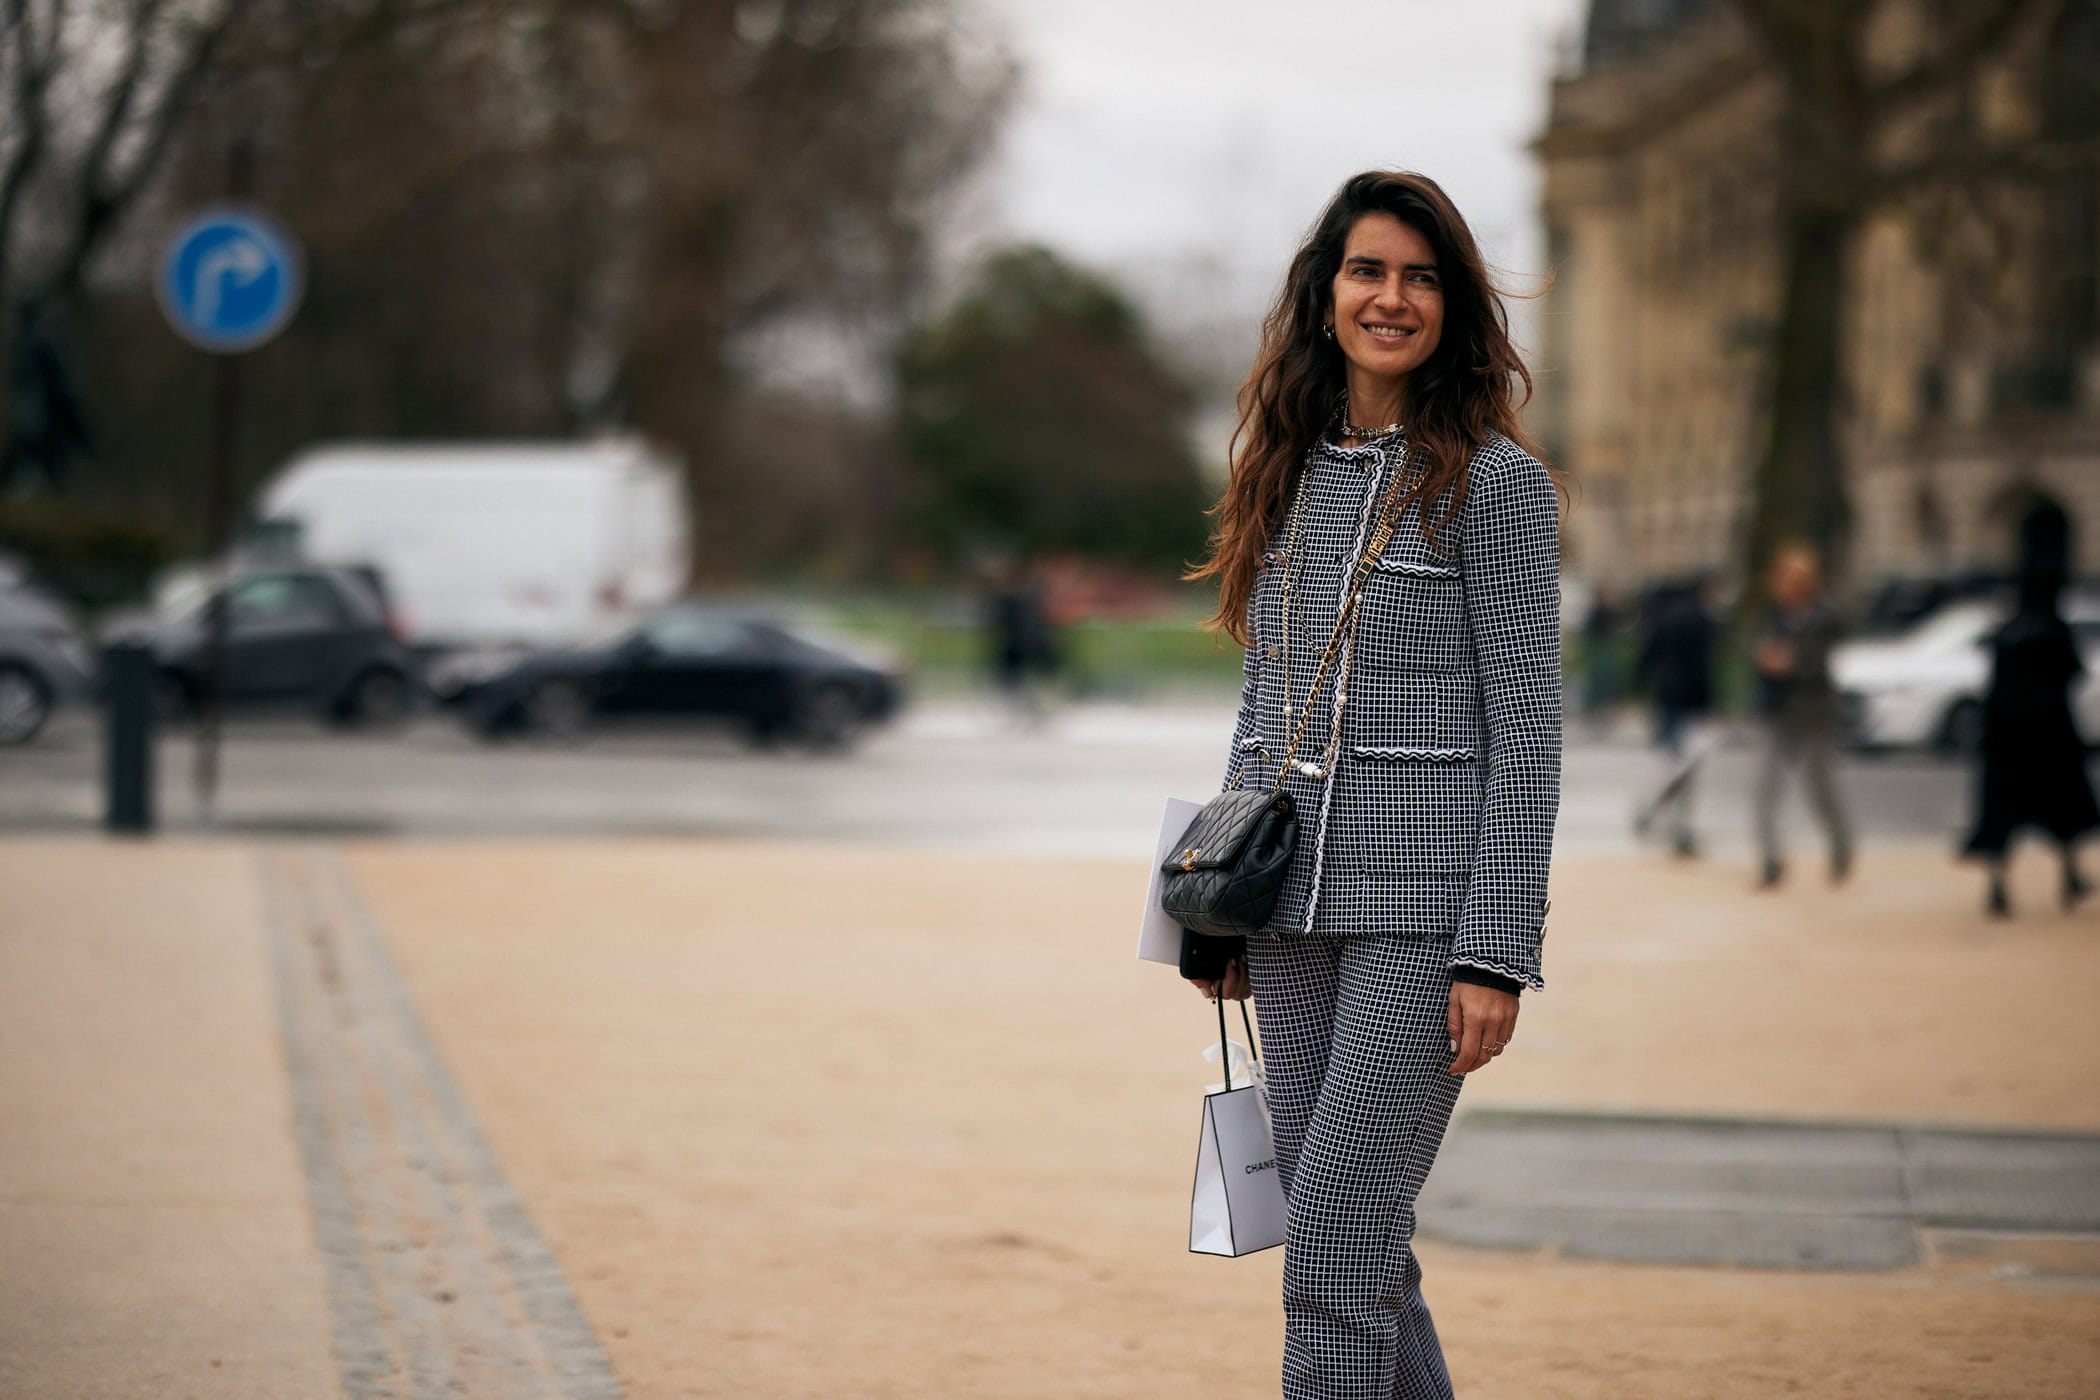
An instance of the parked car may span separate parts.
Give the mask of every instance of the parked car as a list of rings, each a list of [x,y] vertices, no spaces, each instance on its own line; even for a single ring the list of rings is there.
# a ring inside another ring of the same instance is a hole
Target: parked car
[[[22,745],[36,739],[58,706],[88,698],[94,689],[95,666],[79,631],[60,602],[11,571],[0,574],[0,746]]]
[[[2013,597],[2015,579],[2011,573],[1988,570],[1971,570],[1925,575],[1895,575],[1884,578],[1870,594],[1857,626],[1863,637],[1897,637],[1930,616],[1958,602],[2005,601]]]
[[[773,615],[687,601],[653,610],[632,626],[575,648],[536,652],[457,686],[452,699],[470,728],[487,739],[521,731],[572,739],[595,727],[695,722],[731,725],[758,743],[794,738],[820,748],[844,747],[901,706],[903,685],[894,668],[860,657],[840,644],[821,642]]]
[[[1893,638],[1849,642],[1836,649],[1832,659],[1833,678],[1840,691],[1852,743],[1867,749],[1927,747],[1950,753],[1971,751],[1981,742],[1984,698],[1990,679],[1989,637],[2007,619],[2009,604],[2002,599],[1970,600],[1946,605]],[[2089,743],[2100,739],[2100,589],[2082,587],[2065,593],[2062,608],[2087,667],[2073,691],[2073,714]]]
[[[229,711],[303,710],[331,724],[385,727],[405,722],[422,694],[414,662],[396,631],[364,568],[303,566],[247,572],[227,584],[228,633],[223,692]],[[166,596],[155,614],[114,621],[104,638],[131,637],[146,641],[154,651],[164,713],[180,718],[194,713],[203,695],[211,592],[201,585]]]

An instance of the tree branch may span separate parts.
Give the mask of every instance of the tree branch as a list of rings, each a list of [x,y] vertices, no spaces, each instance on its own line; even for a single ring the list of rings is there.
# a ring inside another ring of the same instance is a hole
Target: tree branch
[[[55,71],[66,21],[70,0],[52,0],[50,11],[50,22],[43,51],[37,61],[48,76]]]
[[[50,60],[56,48],[48,46],[39,54],[29,0],[7,0],[6,23],[15,42],[16,56],[12,97],[19,138],[0,177],[0,285],[3,285],[12,245],[12,232],[22,196],[43,157],[48,128],[43,99],[51,78]]]
[[[2076,140],[2047,142],[2030,140],[1976,143],[1951,149],[1942,147],[1929,154],[1891,166],[1872,177],[1863,195],[1867,207],[1882,207],[1936,186],[1975,185],[2040,185],[2083,169],[2100,176],[2100,136]]]
[[[82,284],[88,259],[155,172],[173,134],[208,72],[217,46],[251,1],[227,0],[216,19],[196,25],[197,36],[165,86],[159,104],[149,117],[138,155],[121,174],[113,168],[113,152],[142,80],[144,56],[149,45],[148,27],[165,0],[141,0],[136,17],[143,25],[92,147],[82,175],[80,208],[67,247],[51,282],[64,294],[70,294]]]
[[[1820,25],[1828,21],[1827,11],[1833,6],[1854,6],[1854,0],[1764,0],[1733,0],[1735,10],[1762,41],[1770,54],[1784,68],[1791,69],[1820,46]]]
[[[332,33],[323,31],[318,21],[302,20],[287,41],[245,45],[225,57],[217,67],[217,76],[233,82],[261,73],[293,68],[302,73],[302,82],[309,91],[319,86],[315,74],[324,77],[350,53],[388,37],[399,26],[448,16],[484,6],[487,0],[373,0],[368,6],[334,22]]]
[[[1901,107],[1930,98],[1969,78],[2013,36],[2024,19],[2052,4],[2056,0],[1972,0],[1965,19],[1947,29],[1933,53],[1921,59],[1905,71],[1870,88],[1868,99],[1879,116]]]
[[[106,168],[112,152],[129,119],[150,58],[155,28],[166,0],[136,0],[128,23],[130,44],[118,77],[109,90],[102,114],[82,160],[81,185],[88,199],[93,199],[103,186]]]
[[[245,10],[251,0],[229,0],[218,23],[205,27],[194,43],[189,59],[169,80],[154,119],[129,170],[110,187],[109,196],[119,213],[132,201],[161,164],[164,155],[186,111],[211,70],[214,52]]]

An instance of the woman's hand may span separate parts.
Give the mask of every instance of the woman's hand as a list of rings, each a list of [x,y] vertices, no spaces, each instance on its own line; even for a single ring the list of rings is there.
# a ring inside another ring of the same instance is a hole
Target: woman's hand
[[[1246,1001],[1252,993],[1243,960],[1235,958],[1228,963],[1222,979],[1215,981],[1204,979],[1189,979],[1191,983],[1208,1000],[1216,1000],[1221,993],[1227,1000]]]
[[[1453,981],[1450,991],[1447,1027],[1457,1055],[1448,1072],[1462,1075],[1487,1064],[1507,1045],[1513,1035],[1518,1017],[1520,998],[1515,994],[1473,984]]]

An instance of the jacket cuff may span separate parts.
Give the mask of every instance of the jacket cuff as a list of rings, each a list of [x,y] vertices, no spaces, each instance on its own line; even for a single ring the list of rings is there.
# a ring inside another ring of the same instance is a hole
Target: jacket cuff
[[[1536,961],[1514,962],[1504,958],[1456,948],[1449,961],[1454,977],[1461,968],[1503,978],[1535,991],[1543,991],[1546,985]]]
[[[1452,981],[1486,987],[1519,996],[1525,987],[1522,982],[1470,964],[1457,964],[1450,969]]]

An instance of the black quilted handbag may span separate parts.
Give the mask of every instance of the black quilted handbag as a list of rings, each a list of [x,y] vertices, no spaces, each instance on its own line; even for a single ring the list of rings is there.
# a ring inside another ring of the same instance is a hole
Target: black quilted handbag
[[[1183,835],[1181,853],[1164,864],[1161,899],[1164,912],[1197,933],[1217,937],[1242,936],[1260,930],[1272,912],[1297,838],[1298,824],[1294,799],[1281,789],[1228,790],[1204,805]]]
[[[1237,772],[1231,787],[1204,805],[1181,837],[1178,853],[1162,863],[1161,908],[1193,934],[1235,939],[1260,930],[1272,915],[1297,839],[1298,823],[1295,802],[1282,785],[1293,764],[1323,678],[1358,610],[1363,583],[1384,550],[1393,529],[1389,499],[1356,569],[1272,789],[1241,790]],[[1330,763],[1339,739],[1344,694],[1336,702],[1333,731],[1323,763]]]

